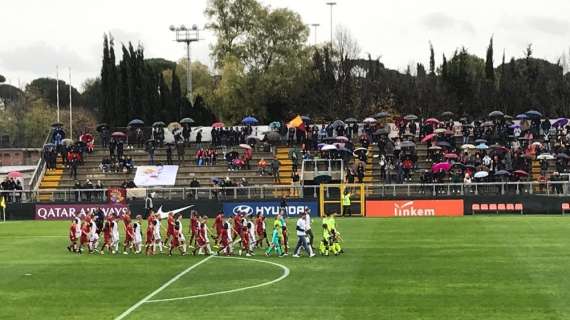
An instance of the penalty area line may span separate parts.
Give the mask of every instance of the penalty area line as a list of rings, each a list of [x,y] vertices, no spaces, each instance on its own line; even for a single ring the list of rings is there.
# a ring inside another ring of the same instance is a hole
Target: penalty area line
[[[175,276],[167,282],[157,289],[136,303],[120,315],[114,319],[116,320],[120,320],[125,318],[143,304],[149,300],[154,296],[159,293],[170,285],[189,272],[195,268],[209,260],[215,256],[208,256],[208,257],[200,261],[189,267]]]
[[[239,292],[261,287],[267,286],[281,281],[289,276],[290,272],[289,268],[281,264],[269,261],[257,259],[250,259],[238,257],[221,257],[217,256],[216,258],[225,259],[235,259],[248,261],[255,262],[264,263],[276,266],[282,269],[283,271],[282,275],[278,278],[263,283],[234,289],[209,293],[190,296],[172,298],[151,300],[146,300],[145,303],[149,303],[166,302],[182,300],[200,298],[212,296],[232,293]]]

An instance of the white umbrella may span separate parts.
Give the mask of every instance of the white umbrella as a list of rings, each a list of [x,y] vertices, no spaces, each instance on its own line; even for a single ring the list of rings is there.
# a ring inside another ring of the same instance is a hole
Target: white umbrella
[[[325,145],[321,148],[322,151],[326,151],[337,150],[337,147],[334,145],[327,145],[329,144]]]
[[[476,148],[475,145],[471,144],[465,144],[460,148],[463,149],[474,149]]]
[[[537,157],[538,160],[551,160],[556,158],[552,155],[548,154],[542,154]]]
[[[476,172],[474,175],[475,178],[484,178],[488,176],[489,174],[488,172],[484,171],[478,171],[480,172]]]
[[[362,121],[365,123],[375,123],[376,121],[376,119],[369,117],[367,118],[366,118]]]

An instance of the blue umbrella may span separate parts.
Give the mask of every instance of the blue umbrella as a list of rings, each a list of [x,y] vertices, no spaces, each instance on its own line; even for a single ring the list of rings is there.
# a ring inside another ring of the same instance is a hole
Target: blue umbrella
[[[245,117],[242,121],[243,124],[250,125],[254,125],[258,123],[258,120],[256,118],[249,116],[247,117]]]
[[[565,118],[561,118],[559,119],[552,124],[553,127],[562,127],[566,125],[567,125],[569,120]]]
[[[277,129],[281,128],[281,123],[276,121],[275,122],[271,122],[269,125],[270,128],[273,129]]]
[[[515,117],[515,118],[519,120],[524,120],[530,118],[525,114],[520,114]]]
[[[520,128],[520,125],[514,124],[512,125],[511,125],[508,127],[512,129],[519,128]]]
[[[526,115],[531,118],[541,118],[542,116],[543,115],[539,112],[535,110],[530,110],[524,113],[526,114]]]
[[[143,121],[139,119],[135,119],[131,120],[128,124],[128,126],[142,126],[144,125],[144,121]]]
[[[476,149],[483,150],[485,150],[489,148],[486,144],[480,144],[476,146]]]

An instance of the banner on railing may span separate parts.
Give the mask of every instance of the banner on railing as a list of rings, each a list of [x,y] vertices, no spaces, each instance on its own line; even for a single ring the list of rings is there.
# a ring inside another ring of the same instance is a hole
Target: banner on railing
[[[366,217],[411,217],[434,216],[464,216],[464,200],[370,200],[366,202]]]
[[[120,216],[128,212],[128,207],[124,204],[110,204],[105,204],[35,204],[35,220],[69,220],[75,217],[83,217],[86,215],[101,209],[106,216],[109,214],[114,213]]]
[[[113,187],[107,189],[106,194],[109,203],[114,204],[122,203],[126,203],[126,190],[123,188]]]
[[[174,186],[176,182],[176,178],[178,169],[178,166],[174,165],[165,165],[163,166],[138,166],[137,169],[134,181],[135,185],[140,187],[143,186]]]
[[[225,216],[232,216],[239,213],[243,213],[247,215],[253,215],[262,214],[267,217],[276,216],[282,209],[280,200],[273,201],[256,202],[252,201],[234,202],[224,202],[223,209]],[[298,201],[288,201],[286,207],[284,208],[289,216],[296,216],[303,212],[307,207],[310,211],[310,215],[316,217],[318,216],[318,206],[316,201],[308,201],[300,200]]]

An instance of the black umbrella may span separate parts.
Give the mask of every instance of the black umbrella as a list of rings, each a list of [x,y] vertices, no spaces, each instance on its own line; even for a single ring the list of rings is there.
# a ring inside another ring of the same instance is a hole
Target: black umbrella
[[[535,110],[530,110],[524,113],[526,114],[526,115],[531,118],[542,118],[542,114],[539,112]]]
[[[281,136],[278,132],[272,131],[265,134],[265,139],[270,142],[278,142],[281,140]]]
[[[313,180],[315,184],[318,184],[329,183],[332,181],[332,177],[329,175],[321,175],[314,177],[314,179]]]
[[[164,127],[167,125],[164,122],[160,121],[156,122],[154,122],[152,126],[155,127]]]
[[[131,120],[128,124],[128,126],[135,127],[139,127],[144,126],[144,121],[143,121],[140,119],[135,119]]]
[[[558,158],[563,159],[570,159],[570,155],[569,157],[566,153],[559,153],[555,156]]]
[[[449,111],[445,111],[447,112],[444,112],[440,115],[445,118],[445,117],[450,118],[448,117],[453,117],[454,115],[454,113]]]
[[[51,126],[54,127],[62,127],[63,125],[63,124],[59,122],[55,122],[54,124],[53,122]]]
[[[496,174],[493,175],[498,176],[506,176],[511,175],[511,173],[505,170],[500,170],[494,173]]]
[[[340,120],[338,120],[334,121],[331,125],[333,128],[337,128],[345,125],[345,123],[344,122]]]
[[[415,115],[411,114],[407,115],[404,118],[405,120],[410,121],[414,121],[418,119],[419,118]]]
[[[414,148],[416,147],[415,143],[414,143],[410,141],[405,141],[400,144],[401,149],[402,148]]]
[[[357,123],[358,121],[357,119],[353,118],[347,118],[346,120],[345,118],[345,123]]]
[[[377,135],[385,135],[389,134],[389,131],[383,128],[377,130],[372,134]]]
[[[439,146],[442,147],[451,148],[451,145],[446,141],[440,141],[436,143],[438,147]]]
[[[487,143],[487,140],[483,139],[476,139],[475,142],[477,144],[483,144]]]
[[[100,123],[102,124],[98,124],[96,128],[97,131],[100,132],[105,128],[108,128],[108,125],[105,123]]]
[[[308,116],[301,116],[301,118],[303,121],[304,122],[308,123],[313,121],[312,120],[309,116]]]
[[[182,118],[184,119],[180,120],[180,123],[183,124],[192,124],[196,122],[191,118]]]

